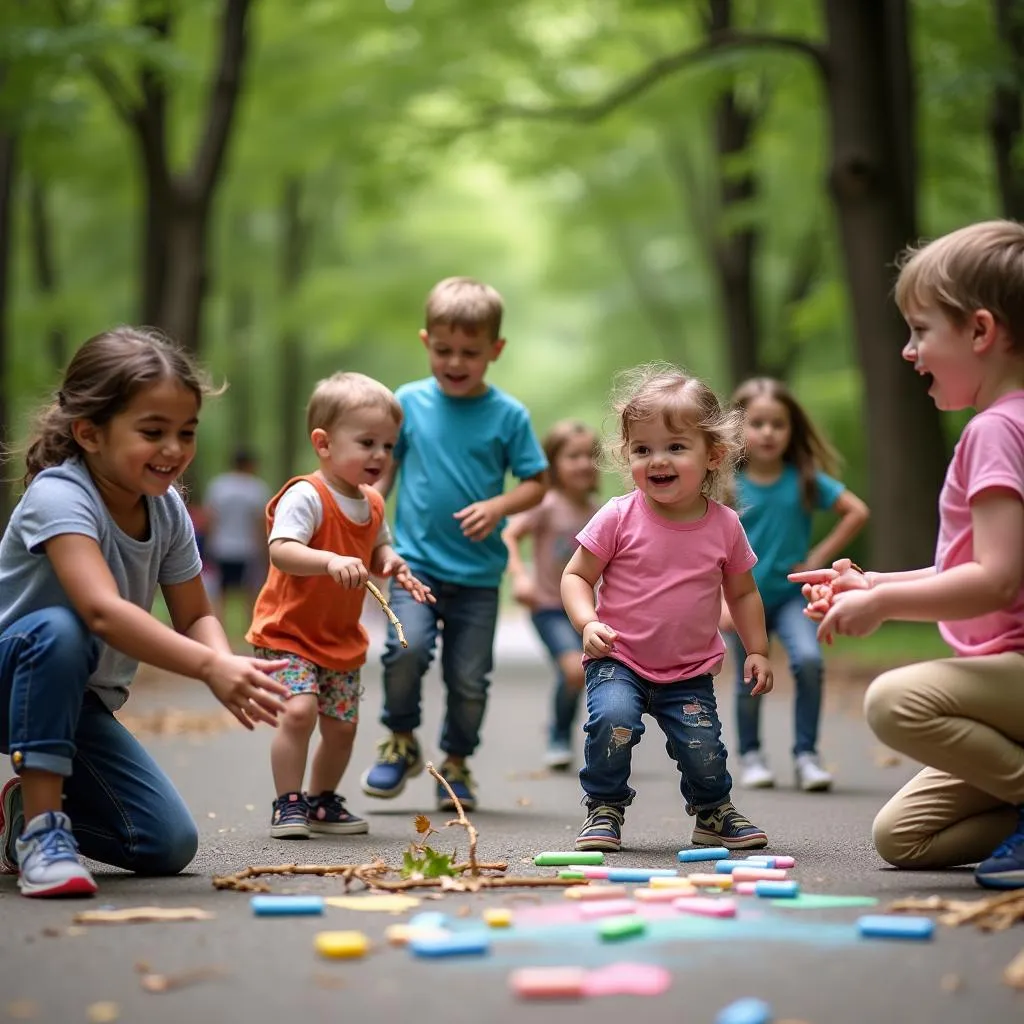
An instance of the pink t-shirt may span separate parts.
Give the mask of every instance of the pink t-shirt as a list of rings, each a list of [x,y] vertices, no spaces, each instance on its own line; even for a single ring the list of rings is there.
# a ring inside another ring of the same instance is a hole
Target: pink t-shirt
[[[973,538],[970,501],[983,491],[993,487],[1007,488],[1024,500],[1024,391],[1016,391],[1001,398],[971,419],[961,434],[948,469],[939,500],[940,526],[936,552],[936,569],[940,572],[973,561]],[[1024,590],[1023,586],[1009,607],[970,619],[938,623],[942,635],[959,656],[977,656],[1024,650]]]
[[[598,618],[619,633],[610,656],[623,663],[649,682],[669,683],[720,670],[725,648],[718,628],[723,574],[748,572],[757,562],[735,511],[710,500],[704,517],[693,522],[675,522],[653,512],[639,490],[607,502],[577,536],[581,545],[605,563],[597,591]]]
[[[578,546],[576,536],[586,525],[598,509],[598,504],[589,498],[581,508],[556,489],[551,489],[545,495],[541,503],[514,518],[533,537],[533,564],[537,609],[562,609],[560,586],[562,572]]]

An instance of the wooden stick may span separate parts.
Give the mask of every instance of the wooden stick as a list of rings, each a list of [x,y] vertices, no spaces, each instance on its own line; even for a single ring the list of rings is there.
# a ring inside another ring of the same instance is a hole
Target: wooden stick
[[[476,849],[478,837],[476,829],[467,818],[461,803],[455,794],[447,780],[436,770],[431,762],[427,762],[425,766],[430,775],[445,789],[455,806],[457,815],[457,819],[447,822],[445,827],[459,825],[466,829],[469,843],[468,858],[470,873],[474,876],[479,875],[479,868],[476,861]]]
[[[380,604],[386,616],[395,629],[401,646],[404,648],[408,647],[403,628],[400,621],[393,611],[382,593],[372,581],[368,579],[366,583],[366,588]]]

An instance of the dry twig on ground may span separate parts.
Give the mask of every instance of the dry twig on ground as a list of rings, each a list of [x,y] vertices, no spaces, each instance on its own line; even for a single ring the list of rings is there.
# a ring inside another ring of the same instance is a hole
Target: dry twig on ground
[[[908,911],[913,912],[940,911],[939,922],[951,926],[973,923],[980,929],[987,932],[1004,930],[1016,923],[1024,921],[1024,890],[1015,890],[976,900],[954,900],[936,896],[903,899],[890,904],[888,908],[890,912]]]

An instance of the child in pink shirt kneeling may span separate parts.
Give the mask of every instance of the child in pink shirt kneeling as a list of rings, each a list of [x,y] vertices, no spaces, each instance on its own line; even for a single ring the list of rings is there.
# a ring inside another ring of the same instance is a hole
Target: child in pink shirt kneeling
[[[756,696],[772,690],[764,609],[750,569],[757,563],[736,513],[713,498],[723,491],[742,443],[742,416],[724,410],[708,385],[666,364],[653,364],[626,373],[613,405],[620,424],[614,450],[631,475],[635,490],[604,505],[576,538],[581,543],[563,573],[561,591],[565,609],[583,640],[588,715],[581,781],[589,814],[575,844],[577,850],[620,850],[624,812],[636,793],[629,785],[631,752],[644,733],[643,714],[653,715],[666,736],[668,750],[679,768],[687,813],[697,816],[692,843],[752,850],[767,846],[767,835],[734,808],[712,679],[720,669],[725,649],[718,625],[722,593],[745,651],[744,678]]]

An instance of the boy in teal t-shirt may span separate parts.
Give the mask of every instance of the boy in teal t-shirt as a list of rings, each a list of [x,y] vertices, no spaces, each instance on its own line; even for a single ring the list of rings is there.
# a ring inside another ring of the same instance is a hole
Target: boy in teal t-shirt
[[[528,411],[520,402],[484,381],[488,367],[500,356],[506,341],[500,334],[503,301],[495,289],[465,277],[444,279],[431,290],[426,307],[426,329],[420,332],[433,376],[403,386],[395,391],[405,414],[394,458],[398,480],[394,546],[416,576],[434,591],[436,605],[418,604],[392,586],[391,606],[403,625],[409,647],[402,649],[391,626],[383,659],[384,706],[380,720],[391,733],[378,743],[377,759],[361,778],[365,794],[390,799],[402,793],[407,779],[423,771],[423,758],[414,733],[421,723],[422,679],[432,661],[439,632],[442,636],[441,668],[448,699],[439,743],[446,759],[439,770],[467,811],[476,807],[476,788],[465,760],[478,748],[492,666],[500,582],[508,556],[500,534],[508,516],[536,506],[545,494],[547,461],[532,428]],[[437,785],[438,809],[455,810],[443,786]],[[505,476],[510,471],[521,482],[505,493]]]

